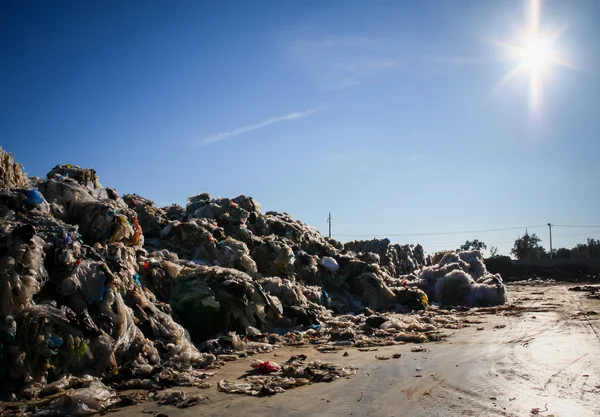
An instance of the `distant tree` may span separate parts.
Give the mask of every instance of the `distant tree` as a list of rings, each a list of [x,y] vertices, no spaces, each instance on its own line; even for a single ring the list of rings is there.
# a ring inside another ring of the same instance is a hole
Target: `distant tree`
[[[533,249],[531,258],[536,259],[549,259],[550,257],[549,251],[548,253],[545,248],[541,246],[537,246],[537,247]]]
[[[498,248],[495,246],[491,246],[490,249],[490,255],[492,258],[497,256],[498,252]]]
[[[553,256],[557,258],[564,259],[575,258],[579,259],[584,258],[596,258],[600,257],[600,241],[592,238],[588,238],[586,243],[582,243],[578,244],[570,249],[564,248],[560,248],[554,251]]]
[[[600,257],[600,240],[595,239],[591,238],[587,238],[587,244],[591,258],[595,258]]]
[[[578,244],[571,249],[572,257],[579,257],[577,258],[587,257],[589,253],[588,245],[586,244]]]
[[[487,249],[487,245],[483,242],[480,242],[480,241],[476,239],[472,241],[467,241],[458,249],[461,251],[466,251],[477,250],[481,252],[482,251],[486,249]]]
[[[539,245],[540,239],[534,234],[529,235],[527,231],[526,231],[525,235],[519,239],[515,240],[513,248],[511,250],[511,254],[515,256],[518,260],[525,259],[540,259],[544,258],[548,256],[544,248]]]

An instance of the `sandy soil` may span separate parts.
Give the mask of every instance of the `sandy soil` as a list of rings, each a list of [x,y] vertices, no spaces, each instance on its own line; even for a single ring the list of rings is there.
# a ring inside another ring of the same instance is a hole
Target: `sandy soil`
[[[412,344],[381,348],[374,352],[360,352],[353,348],[331,353],[321,353],[311,348],[285,348],[256,358],[283,362],[293,354],[304,353],[310,358],[357,366],[357,374],[352,378],[300,387],[271,397],[260,398],[218,392],[215,386],[204,390],[182,388],[186,391],[200,392],[209,399],[196,406],[181,410],[174,407],[145,403],[118,410],[112,416],[151,416],[159,413],[170,416],[398,416],[527,416],[531,415],[556,416],[600,416],[600,301],[587,299],[584,293],[568,291],[565,286],[510,285],[510,302],[526,307],[522,314],[505,311],[494,313],[472,313],[469,318],[476,323],[454,332],[443,342],[423,344],[427,352],[411,352]],[[251,358],[229,363],[210,380],[216,383],[220,378],[235,379],[245,374]],[[403,354],[400,359],[378,360],[375,356],[391,356],[395,353]]]

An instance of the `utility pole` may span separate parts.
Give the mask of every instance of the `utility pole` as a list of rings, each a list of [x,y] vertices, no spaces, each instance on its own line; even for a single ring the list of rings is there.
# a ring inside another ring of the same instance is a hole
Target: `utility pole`
[[[331,240],[331,230],[332,226],[331,219],[331,214],[329,211],[329,215],[327,221],[327,222],[329,226],[329,237]]]
[[[550,246],[550,259],[554,258],[553,257],[552,240],[552,227],[551,223],[548,223],[549,230]]]

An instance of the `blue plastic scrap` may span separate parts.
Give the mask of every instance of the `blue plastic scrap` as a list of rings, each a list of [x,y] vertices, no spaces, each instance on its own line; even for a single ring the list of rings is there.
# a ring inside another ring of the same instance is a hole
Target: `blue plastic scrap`
[[[32,205],[39,205],[43,203],[44,202],[44,198],[40,192],[36,189],[32,189],[24,192],[24,194],[27,199],[27,204]]]
[[[52,348],[60,347],[63,343],[63,341],[59,336],[54,333],[46,340],[49,347]]]
[[[140,279],[139,274],[136,273],[133,277],[133,279],[135,283],[136,284],[141,286],[141,282]]]

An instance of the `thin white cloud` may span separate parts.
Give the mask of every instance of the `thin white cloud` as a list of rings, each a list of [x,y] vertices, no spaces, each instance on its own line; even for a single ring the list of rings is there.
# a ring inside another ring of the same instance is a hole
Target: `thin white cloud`
[[[209,145],[207,144],[218,142],[224,139],[240,135],[248,132],[266,127],[270,125],[285,121],[303,118],[322,110],[321,106],[315,108],[303,111],[291,113],[283,116],[273,117],[258,123],[229,131],[223,132],[208,136],[201,141],[201,145]]]
[[[386,71],[400,66],[402,59],[401,52],[404,48],[395,40],[347,35],[330,35],[302,37],[286,43],[285,48],[288,55],[302,68],[308,71],[321,85],[326,90],[340,90],[361,85],[366,81],[377,76]]]

